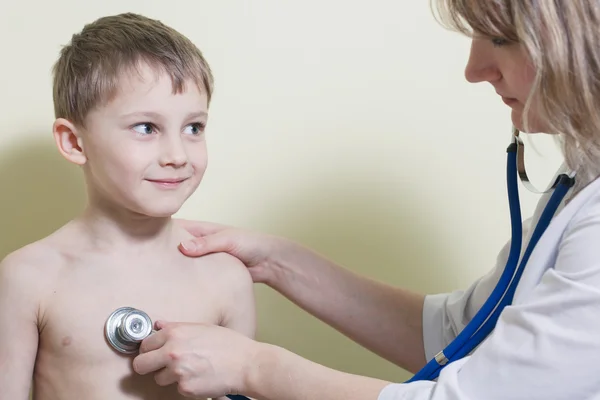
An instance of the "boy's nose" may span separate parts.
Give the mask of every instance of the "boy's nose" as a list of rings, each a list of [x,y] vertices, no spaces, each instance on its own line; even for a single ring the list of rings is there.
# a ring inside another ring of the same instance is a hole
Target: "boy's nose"
[[[160,165],[164,167],[169,166],[177,168],[187,165],[188,159],[182,139],[179,135],[165,135],[164,139],[160,145],[160,157],[159,161]]]

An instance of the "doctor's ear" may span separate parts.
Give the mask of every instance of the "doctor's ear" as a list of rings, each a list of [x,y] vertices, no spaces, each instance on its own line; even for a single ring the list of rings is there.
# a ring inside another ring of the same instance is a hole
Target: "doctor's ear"
[[[57,118],[53,125],[53,135],[59,151],[67,160],[78,165],[84,165],[87,159],[84,153],[83,143],[80,132],[77,129],[73,123],[63,118]]]

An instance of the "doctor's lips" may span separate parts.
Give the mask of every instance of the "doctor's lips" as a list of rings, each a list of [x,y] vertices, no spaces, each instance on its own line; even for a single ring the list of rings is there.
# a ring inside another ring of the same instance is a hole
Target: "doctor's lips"
[[[509,106],[518,104],[518,100],[514,98],[509,98],[511,97],[504,96],[498,93],[504,103]]]
[[[183,177],[185,178],[171,178],[149,179],[145,179],[148,181],[162,188],[175,188],[188,179],[190,179],[187,177]]]

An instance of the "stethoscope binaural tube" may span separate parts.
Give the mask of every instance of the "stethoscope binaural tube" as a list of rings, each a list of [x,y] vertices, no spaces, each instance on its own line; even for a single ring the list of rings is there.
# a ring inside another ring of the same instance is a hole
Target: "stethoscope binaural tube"
[[[531,253],[550,222],[562,200],[574,183],[574,178],[565,174],[558,175],[547,190],[555,188],[533,232],[529,243],[519,264],[522,239],[522,222],[519,202],[517,177],[526,175],[523,162],[524,152],[524,146],[518,137],[518,131],[513,128],[513,135],[511,143],[507,149],[507,182],[512,232],[509,256],[504,270],[496,286],[486,301],[469,323],[447,347],[441,351],[407,382],[436,379],[443,368],[450,363],[466,356],[480,344],[493,330],[502,310],[512,302],[515,291]],[[517,170],[522,167],[522,174]]]
[[[125,354],[136,354],[139,350],[139,346],[144,339],[154,332],[153,327],[153,323],[148,314],[138,309],[131,307],[120,307],[110,314],[105,323],[105,336],[110,346],[120,353]],[[247,397],[240,395],[226,395],[230,400],[250,400]]]

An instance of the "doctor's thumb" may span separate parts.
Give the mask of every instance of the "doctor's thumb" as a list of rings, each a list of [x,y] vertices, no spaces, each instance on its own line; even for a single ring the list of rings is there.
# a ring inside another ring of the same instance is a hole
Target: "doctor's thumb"
[[[201,237],[197,237],[181,242],[178,247],[183,254],[190,257],[197,257],[216,252],[228,252],[231,247],[227,242],[226,239],[216,234]]]

